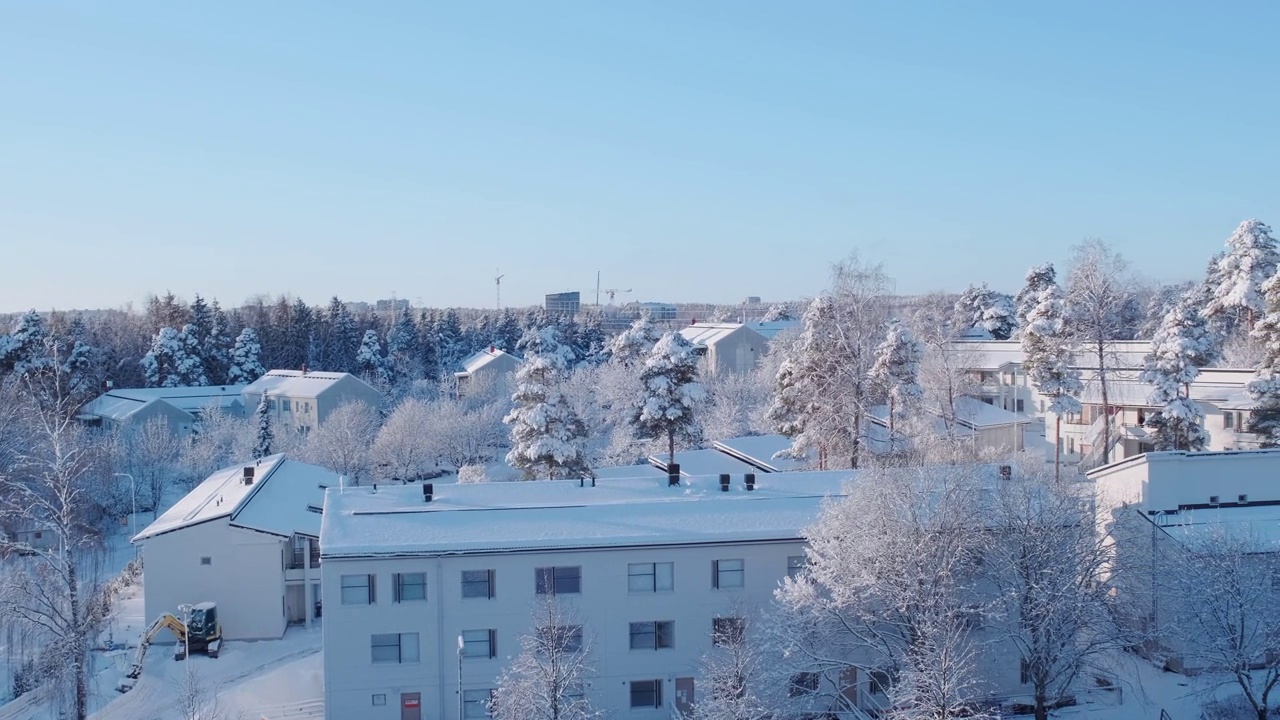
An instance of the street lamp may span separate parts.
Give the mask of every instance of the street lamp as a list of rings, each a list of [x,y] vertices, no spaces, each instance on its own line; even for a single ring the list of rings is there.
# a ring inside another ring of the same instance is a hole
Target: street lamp
[[[457,640],[458,672],[458,707],[459,713],[458,720],[463,720],[464,714],[464,703],[462,683],[463,661],[464,645],[465,647],[463,636],[459,634]]]
[[[133,543],[133,539],[136,535],[136,483],[133,476],[128,473],[113,473],[113,476],[119,476],[129,478],[131,485],[131,496],[130,537],[130,541],[135,550],[135,560],[138,555],[138,550],[137,545]]]
[[[189,663],[190,653],[190,637],[191,633],[190,626],[190,615],[194,605],[185,603],[178,605],[178,609],[183,617],[183,624],[185,629],[184,636],[184,642],[185,646],[184,653],[184,661]]]

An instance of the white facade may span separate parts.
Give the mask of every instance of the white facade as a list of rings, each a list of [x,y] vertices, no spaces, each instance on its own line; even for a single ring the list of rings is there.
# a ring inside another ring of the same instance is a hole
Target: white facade
[[[264,392],[268,397],[268,402],[273,421],[281,426],[307,430],[314,429],[341,404],[350,401],[365,402],[375,409],[381,405],[382,397],[378,390],[354,375],[347,373],[275,369],[243,388],[243,401],[246,412],[251,413],[257,408]]]
[[[144,605],[148,619],[166,612],[176,613],[179,603],[217,602],[225,637],[230,640],[280,638],[289,624],[310,624],[316,617],[320,578],[318,539],[324,486],[338,483],[337,475],[323,468],[288,460],[279,455],[214,473],[134,538],[144,557]],[[244,482],[250,468],[253,481]]]
[[[765,336],[748,326],[740,323],[700,323],[683,329],[679,332],[694,346],[695,351],[705,356],[709,370],[713,375],[726,372],[739,373],[750,372],[768,350],[768,341]]]

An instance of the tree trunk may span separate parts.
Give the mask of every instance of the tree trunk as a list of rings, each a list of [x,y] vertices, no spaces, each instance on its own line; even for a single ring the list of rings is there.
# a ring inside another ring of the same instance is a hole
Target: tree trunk
[[[1046,697],[1041,693],[1037,692],[1034,699],[1034,716],[1035,720],[1048,720],[1049,717]]]
[[[673,429],[667,432],[668,434],[669,465],[675,463],[674,450],[674,437],[675,433]]]
[[[855,408],[854,414],[853,433],[851,448],[850,467],[854,469],[858,469],[858,459],[860,448],[861,420],[861,413],[860,409]]]
[[[1055,413],[1056,420],[1055,421],[1055,481],[1060,481],[1061,447],[1061,416]]]
[[[1107,376],[1105,364],[1105,340],[1100,339],[1097,344],[1098,376],[1101,394],[1103,417],[1103,464],[1110,464],[1111,438],[1111,415],[1109,411],[1109,404],[1107,386]]]
[[[893,398],[891,394],[888,400],[888,419],[889,441],[889,452],[891,456],[894,452],[895,438],[895,406]]]
[[[67,575],[69,595],[70,629],[72,633],[71,644],[75,656],[72,660],[72,668],[75,687],[75,720],[87,720],[87,669],[85,665],[86,657],[81,616],[78,580],[75,563],[68,559]]]

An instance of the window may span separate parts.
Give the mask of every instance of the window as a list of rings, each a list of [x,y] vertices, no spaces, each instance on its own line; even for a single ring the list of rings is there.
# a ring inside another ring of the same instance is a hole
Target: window
[[[341,575],[341,604],[348,605],[373,604],[375,600],[375,575]]]
[[[38,539],[36,540],[42,539],[43,535],[42,531],[35,531],[33,535],[34,539]]]
[[[372,706],[386,706],[386,694],[372,694]]]
[[[729,646],[736,645],[742,642],[745,630],[744,618],[738,617],[713,618],[713,644],[717,646]]]
[[[405,573],[394,575],[395,602],[426,601],[426,573]]]
[[[476,690],[463,690],[463,719],[468,720],[477,720],[491,717],[490,707],[495,689],[480,689]]]
[[[807,560],[805,556],[789,556],[787,560],[787,576],[793,578],[798,577],[807,568]]]
[[[741,588],[744,584],[744,560],[739,559],[713,561],[713,587],[718,589],[729,588]]]
[[[1235,412],[1224,412],[1223,415],[1224,428],[1229,430],[1234,428],[1234,424]]]
[[[1244,504],[1248,503],[1248,494],[1239,494],[1238,497],[1238,503]]]
[[[311,411],[311,404],[309,401],[304,403],[304,408],[303,412],[308,415]]]
[[[536,569],[536,593],[556,595],[565,594],[579,594],[581,586],[581,566],[558,566],[556,567],[545,567]]]
[[[495,570],[462,570],[462,598],[482,598],[491,599],[495,597]]]
[[[630,623],[630,649],[634,650],[647,649],[645,650],[672,648],[674,643],[674,621],[655,621],[653,622],[636,622]]]
[[[419,650],[418,633],[404,633],[402,634],[376,634],[371,636],[371,648],[372,662],[376,664],[389,663],[415,663],[419,661]]]
[[[290,400],[286,399],[281,399],[281,412],[291,412],[291,405]]]
[[[628,588],[630,592],[647,592],[670,591],[674,590],[674,576],[673,563],[669,562],[662,563],[633,563],[628,565]]]
[[[1025,401],[1022,399],[1016,399],[1015,402],[1015,411],[1020,413],[1024,412],[1025,405]]]
[[[212,560],[211,556],[202,556],[200,559],[200,564],[203,566],[209,566],[212,564]]]
[[[479,630],[462,630],[463,648],[462,653],[465,658],[491,658],[496,657],[496,629],[483,629]]]
[[[641,708],[662,708],[662,680],[644,680],[642,681],[630,681],[630,707],[634,709]]]
[[[583,640],[583,629],[581,625],[565,625],[561,626],[546,626],[538,628],[537,633],[538,648],[541,652],[546,653],[554,649],[563,652],[578,652],[582,650]]]
[[[869,692],[873,694],[887,695],[892,686],[892,677],[888,671],[880,670],[874,670],[869,673]]]
[[[1020,661],[1020,683],[1024,685],[1030,684],[1032,680],[1031,677],[1031,668],[1028,662],[1024,659]]]
[[[791,676],[788,689],[788,696],[793,698],[814,693],[819,689],[820,675],[815,672],[801,672]]]

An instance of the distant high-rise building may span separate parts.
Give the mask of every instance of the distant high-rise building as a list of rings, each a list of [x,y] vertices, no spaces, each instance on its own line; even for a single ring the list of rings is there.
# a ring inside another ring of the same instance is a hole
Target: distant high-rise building
[[[393,298],[391,299],[381,299],[376,301],[375,305],[376,311],[381,312],[393,311],[398,312],[404,309],[410,309],[410,303],[408,299],[404,298]]]
[[[549,316],[562,316],[575,317],[581,307],[580,294],[577,290],[572,292],[553,293],[545,295],[545,310]]]

